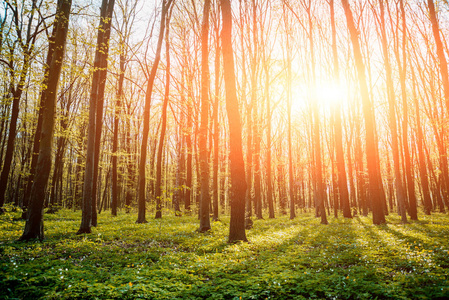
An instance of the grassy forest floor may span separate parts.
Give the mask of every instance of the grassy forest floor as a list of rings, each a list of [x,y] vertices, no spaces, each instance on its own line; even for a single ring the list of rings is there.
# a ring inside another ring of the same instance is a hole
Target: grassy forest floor
[[[388,225],[374,226],[369,217],[357,216],[351,220],[329,217],[330,225],[321,225],[312,213],[302,214],[291,222],[286,215],[275,219],[255,220],[253,229],[246,232],[250,243],[227,244],[229,218],[223,217],[221,221],[213,223],[210,233],[202,234],[197,232],[198,222],[194,216],[175,217],[166,216],[158,220],[148,217],[148,224],[135,224],[136,214],[121,213],[113,218],[108,211],[99,215],[99,226],[89,235],[75,235],[80,222],[80,212],[62,210],[53,215],[45,215],[45,242],[18,243],[25,221],[18,220],[19,212],[8,212],[0,217],[0,299],[139,299],[338,299],[449,299],[449,216],[444,214],[420,215],[420,220],[402,226],[396,213],[387,217]]]

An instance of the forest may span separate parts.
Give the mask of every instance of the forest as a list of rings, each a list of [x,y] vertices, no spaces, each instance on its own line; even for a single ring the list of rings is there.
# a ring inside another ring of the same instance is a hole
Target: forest
[[[5,0],[0,3],[0,289],[0,299],[264,299],[443,299],[449,296],[449,216],[448,116],[449,112],[449,0]]]

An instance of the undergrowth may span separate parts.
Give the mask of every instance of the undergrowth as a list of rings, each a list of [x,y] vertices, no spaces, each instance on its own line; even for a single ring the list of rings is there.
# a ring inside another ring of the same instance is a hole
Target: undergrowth
[[[320,225],[319,220],[311,214],[302,214],[293,221],[282,215],[276,219],[254,220],[254,228],[246,232],[250,243],[227,244],[229,218],[223,217],[220,221],[212,223],[212,231],[203,234],[197,232],[198,224],[197,218],[192,216],[166,216],[161,219],[148,219],[148,224],[135,224],[136,214],[119,213],[118,217],[112,217],[109,212],[103,212],[99,217],[98,227],[90,235],[75,235],[80,222],[80,212],[61,210],[54,214],[45,214],[46,239],[42,242],[18,242],[25,223],[19,219],[19,213],[10,210],[0,217],[0,298],[5,299],[307,299],[449,299],[449,217],[440,213],[429,216],[420,215],[420,220],[403,225],[395,214],[387,217],[388,225],[374,226],[368,217],[358,216],[352,219],[329,218],[330,225]]]

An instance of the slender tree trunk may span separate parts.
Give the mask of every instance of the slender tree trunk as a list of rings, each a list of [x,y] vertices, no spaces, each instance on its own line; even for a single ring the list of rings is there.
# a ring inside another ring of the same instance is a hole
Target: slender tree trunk
[[[193,109],[192,105],[193,99],[193,80],[191,75],[186,71],[187,93],[187,126],[185,134],[187,155],[186,180],[186,190],[184,196],[184,204],[186,213],[190,214],[191,210],[192,186],[192,167],[193,155],[192,138],[193,130],[192,132],[193,122]],[[185,49],[185,43],[184,46],[184,56],[183,58],[184,62],[183,66],[187,66],[187,49]]]
[[[247,20],[249,18],[248,5],[249,1],[244,2],[240,1],[239,4],[240,28],[241,32],[240,37],[240,47],[249,53],[241,56],[241,73],[242,71],[240,88],[241,92],[241,101],[245,109],[246,121],[246,178],[247,186],[245,199],[246,199],[245,208],[246,206],[245,223],[245,229],[251,229],[253,225],[252,216],[252,193],[253,181],[252,183],[253,173],[253,111],[255,90],[253,80],[253,72],[256,67],[254,63],[254,52],[251,46],[244,43],[251,38],[251,32],[254,41],[255,32],[254,25],[251,30]],[[250,80],[250,99],[247,99],[247,85],[248,81],[247,76],[247,57],[249,58]],[[252,5],[255,2],[251,1]],[[253,13],[255,11],[253,6]]]
[[[173,0],[162,0],[162,8],[159,34],[155,57],[148,80],[145,98],[144,115],[141,150],[140,155],[139,170],[138,193],[138,216],[137,223],[146,223],[146,210],[145,206],[146,178],[145,170],[147,153],[149,130],[150,109],[151,105],[153,88],[157,70],[161,55],[162,44],[164,37],[166,21],[168,10]]]
[[[314,44],[313,37],[313,25],[311,13],[311,1],[309,1],[306,7],[306,11],[308,16],[309,30],[307,34],[309,41],[311,65],[311,86],[313,90],[312,93],[312,107],[313,129],[313,144],[314,158],[315,190],[314,192],[318,211],[321,218],[321,224],[328,224],[325,208],[325,198],[326,196],[323,175],[323,169],[321,152],[320,123],[321,123],[315,89],[316,85],[315,62]]]
[[[32,155],[30,169],[29,174],[27,178],[27,183],[24,194],[23,203],[23,211],[22,218],[26,220],[26,213],[29,202],[34,176],[38,158],[38,154],[40,142],[40,135],[35,133],[41,132],[43,115],[43,109],[42,105],[39,105],[38,115],[38,119],[37,123],[34,137],[33,142]],[[51,58],[47,58],[47,62],[46,66],[49,66],[50,62],[48,60]]]
[[[433,208],[430,194],[428,174],[425,161],[425,153],[423,149],[423,133],[421,125],[420,110],[418,98],[416,94],[416,80],[415,75],[412,69],[413,93],[413,97],[415,110],[416,132],[416,141],[418,153],[418,160],[422,191],[424,208],[425,215],[430,215]]]
[[[245,170],[242,147],[242,130],[237,93],[232,42],[232,12],[230,0],[221,0],[223,26],[221,38],[222,38],[222,45],[226,99],[226,105],[230,134],[230,152],[231,184],[231,213],[229,239],[230,243],[241,241],[247,241],[245,230],[245,195],[246,189]]]
[[[343,217],[348,218],[352,218],[350,206],[348,187],[345,165],[343,145],[343,141],[341,107],[341,103],[338,102],[335,109],[334,116],[334,128],[335,134],[334,138],[335,146],[336,163],[338,175],[338,185],[339,197],[343,210]],[[335,21],[334,0],[330,0],[331,21],[332,33],[332,42],[333,64],[333,68],[334,78],[338,84],[340,83],[339,68],[337,45],[337,38]]]
[[[290,214],[290,219],[294,219],[296,217],[295,204],[294,182],[293,167],[292,142],[292,120],[292,92],[292,61],[291,54],[290,33],[291,27],[285,11],[285,5],[283,6],[284,14],[284,24],[286,32],[286,50],[287,62],[286,60],[287,68],[287,108],[287,132],[288,154],[288,161],[289,183]]]
[[[25,79],[28,72],[29,67],[28,66],[30,62],[29,54],[25,54],[24,62],[23,63],[24,65],[21,72],[19,83],[17,88],[14,88],[11,84],[11,92],[13,99],[12,104],[11,113],[7,143],[3,165],[2,171],[0,175],[0,214],[3,213],[3,206],[5,202],[5,195],[8,184],[9,177],[14,153],[14,148],[17,129],[17,124],[19,112],[19,106],[21,97],[25,84]]]
[[[51,168],[52,145],[53,141],[55,118],[56,100],[58,85],[62,64],[67,35],[71,4],[71,0],[59,0],[56,13],[56,19],[52,35],[54,38],[54,43],[50,44],[48,54],[52,56],[51,62],[49,66],[46,70],[48,72],[44,78],[43,84],[47,89],[42,93],[41,104],[43,108],[42,130],[39,134],[41,139],[35,179],[33,183],[29,209],[24,231],[20,240],[40,239],[44,239],[43,224],[43,206],[45,197],[46,187]]]
[[[214,134],[213,139],[214,143],[213,164],[213,183],[212,187],[213,191],[213,220],[216,221],[219,219],[219,176],[218,178],[219,163],[219,103],[220,85],[219,87],[220,79],[220,50],[219,27],[217,23],[215,30],[216,45],[215,48],[215,67],[215,93],[213,107],[213,126]]]
[[[106,69],[103,73],[101,69],[107,67],[106,61],[107,57],[105,57],[108,42],[105,38],[107,28],[111,21],[114,0],[103,0],[100,15],[100,22],[97,40],[97,47],[95,55],[94,68],[89,105],[89,119],[87,143],[86,162],[84,178],[83,193],[82,216],[81,224],[77,234],[87,233],[91,233],[91,226],[95,226],[94,222],[94,213],[96,216],[96,207],[95,154],[96,132],[97,128],[96,123],[99,119],[95,116],[98,112],[97,105],[104,92],[104,85],[105,77],[102,78],[102,75],[106,76]],[[99,91],[102,85],[103,92]]]
[[[108,61],[109,44],[112,22],[112,18],[115,0],[106,0],[108,1],[106,13],[106,19],[100,28],[103,30],[103,38],[100,47],[101,58],[100,59],[99,78],[96,102],[95,138],[94,145],[93,175],[92,192],[92,218],[91,225],[95,227],[97,226],[97,201],[99,193],[97,192],[98,182],[98,175],[100,152],[100,147],[103,123],[104,94],[106,81]]]
[[[112,194],[111,213],[113,216],[117,216],[118,198],[118,168],[117,164],[118,156],[118,139],[119,125],[119,121],[121,110],[123,94],[123,87],[125,70],[125,57],[124,53],[125,49],[124,40],[119,43],[121,48],[119,61],[120,67],[118,83],[118,88],[114,114],[114,120],[112,158]]]
[[[3,206],[5,202],[6,192],[10,177],[11,165],[13,160],[18,119],[20,107],[20,100],[22,96],[29,71],[30,71],[32,55],[35,45],[36,36],[39,29],[39,25],[36,25],[34,37],[32,38],[32,34],[31,30],[35,15],[38,10],[36,7],[36,0],[33,0],[28,19],[29,24],[26,33],[26,41],[24,42],[21,37],[22,33],[20,30],[18,23],[20,22],[19,18],[17,1],[13,4],[16,8],[12,10],[14,15],[13,20],[17,34],[20,38],[18,41],[22,51],[23,51],[23,57],[22,66],[19,72],[19,78],[17,86],[14,86],[15,79],[14,64],[14,47],[10,47],[10,52],[9,65],[11,69],[9,71],[10,77],[10,83],[9,92],[12,97],[12,106],[10,112],[9,130],[6,147],[5,155],[3,158],[3,153],[4,145],[2,145],[2,151],[3,167],[0,176],[0,215],[4,212]],[[2,21],[2,28],[6,24]],[[45,66],[44,68],[44,74],[46,74]],[[2,33],[0,36],[3,37]]]
[[[417,211],[417,202],[415,192],[414,178],[412,173],[413,171],[408,142],[408,114],[407,91],[406,81],[407,65],[407,36],[406,15],[403,0],[399,1],[402,23],[401,25],[402,29],[402,64],[399,55],[399,50],[397,47],[395,52],[399,68],[399,74],[402,102],[402,113],[403,117],[402,126],[402,140],[405,168],[405,179],[404,184],[408,193],[408,199],[409,215],[412,220],[418,220]]]
[[[269,93],[269,78],[269,71],[268,67],[267,62],[264,63],[265,83],[266,83],[264,92],[266,104],[267,138],[266,163],[266,176],[267,194],[266,203],[268,203],[269,209],[269,218],[274,218],[273,192],[272,173],[272,136],[271,103]],[[258,219],[263,219],[262,210],[262,202],[260,198],[256,200],[256,215]]]
[[[379,24],[380,26],[381,40],[386,78],[387,95],[389,112],[389,122],[391,137],[391,143],[393,159],[396,197],[398,202],[398,212],[401,217],[401,223],[407,223],[406,208],[406,196],[402,180],[402,177],[400,169],[399,144],[398,132],[396,114],[394,85],[393,81],[392,70],[390,62],[387,39],[385,25],[385,13],[383,0],[379,0],[380,16]]]
[[[209,115],[209,89],[210,85],[209,74],[209,47],[208,43],[209,33],[209,16],[211,1],[209,0],[205,0],[203,11],[203,15],[201,35],[201,122],[199,134],[199,146],[201,187],[200,210],[200,223],[199,232],[205,232],[211,229],[209,211],[210,202],[209,183],[209,157],[207,144]]]
[[[429,12],[433,35],[435,40],[435,44],[437,52],[437,56],[439,61],[440,72],[443,85],[444,95],[447,110],[449,111],[449,78],[448,65],[447,60],[445,56],[443,44],[441,40],[439,26],[435,8],[434,1],[432,0],[427,0]]]
[[[358,78],[360,91],[362,100],[362,107],[365,124],[366,140],[366,157],[368,169],[369,184],[368,188],[373,212],[373,224],[381,224],[385,223],[385,214],[383,208],[383,202],[380,173],[380,167],[376,149],[378,148],[375,132],[375,123],[373,111],[373,105],[370,98],[365,71],[365,64],[364,64],[358,37],[358,33],[349,4],[349,0],[341,0],[342,2],[350,35]]]
[[[164,146],[165,140],[165,136],[167,124],[167,111],[168,103],[170,95],[170,53],[169,32],[169,28],[170,12],[167,12],[165,18],[166,24],[165,28],[166,32],[165,31],[166,60],[166,65],[165,72],[166,74],[165,91],[162,109],[161,131],[160,136],[157,153],[156,172],[155,196],[156,200],[156,209],[155,218],[157,219],[162,217],[162,169],[163,157],[162,157]]]

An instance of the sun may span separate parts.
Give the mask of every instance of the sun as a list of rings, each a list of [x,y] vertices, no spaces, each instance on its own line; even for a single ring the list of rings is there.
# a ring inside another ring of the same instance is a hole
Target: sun
[[[292,93],[292,112],[299,111],[305,109],[310,101],[317,101],[320,108],[325,109],[329,109],[334,107],[338,104],[342,104],[348,97],[348,91],[345,85],[332,80],[324,80],[312,85],[303,83],[301,84],[293,84]]]
[[[333,81],[328,81],[323,83],[315,85],[315,92],[317,100],[322,106],[327,107],[333,107],[338,104],[340,104],[347,99],[347,95],[348,95],[346,87],[340,83]]]

